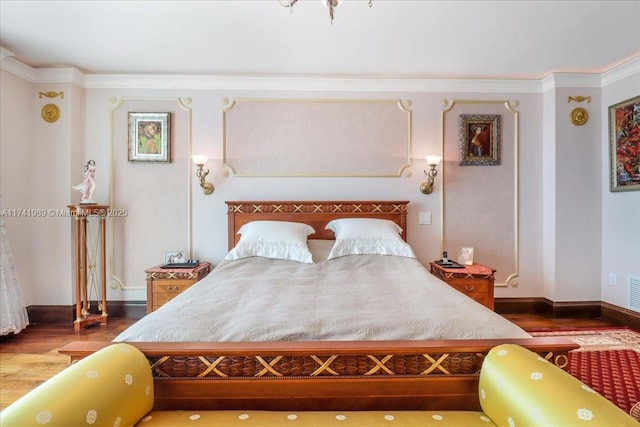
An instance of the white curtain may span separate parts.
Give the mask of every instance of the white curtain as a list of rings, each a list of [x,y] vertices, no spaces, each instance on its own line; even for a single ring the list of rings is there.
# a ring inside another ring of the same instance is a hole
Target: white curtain
[[[13,255],[5,229],[5,222],[0,217],[0,270],[1,278],[0,301],[0,334],[5,335],[12,333],[18,333],[29,324],[27,312],[24,302],[20,284],[15,267]]]

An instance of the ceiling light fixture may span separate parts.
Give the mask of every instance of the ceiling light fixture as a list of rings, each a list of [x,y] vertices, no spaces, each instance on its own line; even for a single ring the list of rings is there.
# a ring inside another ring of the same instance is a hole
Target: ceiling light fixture
[[[334,20],[335,9],[342,4],[343,0],[320,0],[321,3],[329,9],[329,14],[332,25]],[[278,0],[280,4],[284,7],[288,7],[293,14],[293,7],[299,0]],[[369,0],[368,3],[369,7],[371,8],[373,4],[373,0]]]

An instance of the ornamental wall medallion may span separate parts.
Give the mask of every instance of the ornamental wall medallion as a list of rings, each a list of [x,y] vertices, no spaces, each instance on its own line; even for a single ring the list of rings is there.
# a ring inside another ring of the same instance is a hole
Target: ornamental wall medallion
[[[575,108],[571,111],[570,116],[571,123],[577,126],[581,126],[587,123],[588,119],[588,113],[585,108],[580,107],[576,107],[578,108]]]
[[[41,111],[41,115],[43,119],[47,122],[51,123],[55,122],[59,119],[60,115],[60,109],[57,105],[49,103],[43,106]]]

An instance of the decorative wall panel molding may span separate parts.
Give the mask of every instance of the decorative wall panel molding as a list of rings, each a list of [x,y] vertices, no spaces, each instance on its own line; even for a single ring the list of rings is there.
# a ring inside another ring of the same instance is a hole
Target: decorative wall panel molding
[[[519,228],[518,129],[519,117],[517,101],[497,100],[443,100],[441,117],[443,161],[442,166],[442,250],[456,255],[460,246],[474,247],[474,260],[497,270],[495,286],[517,286],[519,273]],[[501,163],[496,165],[461,165],[459,120],[461,115],[500,115]]]
[[[238,99],[234,100],[223,100],[223,124],[224,146],[223,161],[235,176],[267,177],[284,176],[385,177],[399,177],[411,164],[411,118],[410,101],[392,100],[304,99]]]
[[[144,279],[144,270],[164,262],[165,252],[176,250],[185,251],[190,259],[192,250],[192,225],[191,122],[191,98],[163,97],[112,97],[110,101],[111,143],[110,192],[109,203],[112,209],[126,209],[127,217],[109,217],[109,224],[111,247],[109,258],[109,283],[110,291],[136,291],[143,299],[146,294],[146,285]],[[172,124],[169,137],[171,145],[172,163],[149,162],[128,162],[129,144],[129,113],[139,111],[170,113]],[[115,296],[114,300],[125,299]]]

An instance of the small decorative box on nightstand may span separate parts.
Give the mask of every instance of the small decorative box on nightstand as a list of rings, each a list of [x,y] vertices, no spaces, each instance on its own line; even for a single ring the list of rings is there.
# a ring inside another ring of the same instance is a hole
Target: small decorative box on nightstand
[[[147,284],[147,313],[154,311],[164,304],[178,295],[195,283],[205,277],[212,269],[212,265],[207,262],[201,262],[193,268],[179,268],[171,269],[161,268],[161,264],[145,271]]]
[[[434,262],[430,262],[430,269],[431,273],[451,286],[492,310],[494,309],[494,276],[495,270],[481,264],[475,263],[473,265],[462,268],[446,268]]]

